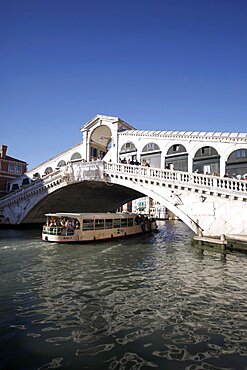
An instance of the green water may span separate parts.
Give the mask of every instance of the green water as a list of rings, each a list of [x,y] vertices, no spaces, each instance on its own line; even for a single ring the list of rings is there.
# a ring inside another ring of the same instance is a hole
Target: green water
[[[62,245],[46,243],[40,240],[40,230],[0,230],[0,266],[1,278],[0,301],[0,322],[1,332],[0,369],[16,370],[43,369],[94,370],[179,369],[247,369],[247,256],[239,254],[228,255],[225,260],[218,254],[201,254],[191,243],[192,232],[181,222],[160,222],[158,233],[116,240],[105,243],[80,245]]]

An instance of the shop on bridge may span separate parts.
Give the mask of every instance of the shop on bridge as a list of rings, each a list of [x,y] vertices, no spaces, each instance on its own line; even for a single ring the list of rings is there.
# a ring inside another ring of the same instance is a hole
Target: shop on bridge
[[[226,162],[226,173],[228,173],[230,177],[231,176],[235,175],[239,175],[243,176],[243,175],[247,174],[247,149],[240,149],[233,151],[228,157],[228,158]]]
[[[123,144],[120,150],[119,154],[120,160],[124,160],[125,159],[127,163],[130,161],[136,161],[137,159],[137,149],[133,143],[134,142],[125,142],[127,143]]]
[[[160,168],[161,166],[161,151],[159,147],[156,143],[151,142],[151,143],[146,144],[142,150],[142,153],[140,154],[141,164],[147,163],[151,167]]]
[[[219,175],[220,173],[220,156],[217,151],[213,147],[209,146],[204,146],[197,150],[197,151],[193,159],[193,172],[196,172],[204,174],[211,174]]]
[[[169,149],[165,157],[165,168],[170,169],[183,171],[187,172],[188,170],[188,154],[185,147],[183,145],[179,144],[173,144]]]

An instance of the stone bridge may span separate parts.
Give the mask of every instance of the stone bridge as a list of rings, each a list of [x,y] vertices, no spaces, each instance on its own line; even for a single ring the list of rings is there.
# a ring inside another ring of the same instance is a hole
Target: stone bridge
[[[229,236],[247,236],[247,181],[202,174],[140,166],[118,163],[108,162],[100,160],[86,163],[82,160],[77,160],[64,166],[23,188],[5,197],[0,200],[0,210],[6,222],[13,224],[44,222],[44,214],[50,212],[100,212],[115,211],[117,207],[129,201],[145,195],[154,199],[166,207],[193,230],[196,235],[202,236],[217,237],[223,234]]]

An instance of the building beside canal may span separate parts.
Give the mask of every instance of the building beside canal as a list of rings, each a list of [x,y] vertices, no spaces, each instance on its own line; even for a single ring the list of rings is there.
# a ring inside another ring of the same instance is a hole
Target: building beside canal
[[[169,213],[163,205],[153,199],[149,197],[142,197],[132,201],[132,206],[131,208],[133,212],[143,214],[147,214],[158,219],[168,219],[169,217]],[[174,217],[175,216],[171,217],[174,218]]]
[[[7,151],[8,147],[5,145],[1,145],[0,150],[0,197],[4,196],[5,195],[9,192],[10,188],[10,182],[17,178],[23,174],[27,171],[27,162],[12,157],[7,155]],[[12,183],[11,189],[14,190],[14,186]]]

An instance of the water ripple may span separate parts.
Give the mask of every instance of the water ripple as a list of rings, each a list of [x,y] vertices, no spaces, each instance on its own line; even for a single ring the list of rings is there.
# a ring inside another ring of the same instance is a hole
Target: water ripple
[[[44,243],[31,237],[19,240],[19,244],[11,239],[9,246],[5,239],[0,247],[0,257],[4,262],[2,279],[0,320],[2,332],[1,341],[3,352],[2,368],[8,368],[6,364],[11,357],[11,368],[16,370],[47,369],[55,368],[100,370],[107,369],[147,369],[151,368],[179,370],[184,369],[246,369],[247,347],[247,302],[246,298],[247,277],[245,273],[247,266],[246,256],[232,255],[223,260],[217,255],[202,255],[190,245],[191,233],[181,222],[166,224],[157,234],[98,244],[76,245],[61,245]],[[26,365],[21,365],[23,350],[26,355]],[[12,355],[11,348],[17,348],[15,359]],[[33,359],[28,354],[35,353]]]

